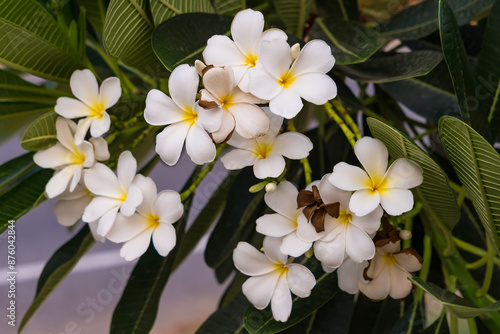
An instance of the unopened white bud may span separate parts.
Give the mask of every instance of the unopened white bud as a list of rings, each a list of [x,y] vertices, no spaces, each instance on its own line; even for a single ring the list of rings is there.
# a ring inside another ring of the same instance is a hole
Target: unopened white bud
[[[400,238],[403,240],[408,240],[412,238],[412,232],[409,230],[401,230],[399,234]]]
[[[207,67],[202,61],[198,60],[196,60],[194,66],[195,64],[195,68],[197,72],[201,77],[202,75],[203,70]]]
[[[275,183],[271,182],[272,183],[268,183],[265,187],[266,194],[267,193],[271,193],[275,191],[277,187]]]
[[[300,45],[301,44],[297,43],[292,46],[290,51],[292,60],[293,61],[297,58],[300,52]]]

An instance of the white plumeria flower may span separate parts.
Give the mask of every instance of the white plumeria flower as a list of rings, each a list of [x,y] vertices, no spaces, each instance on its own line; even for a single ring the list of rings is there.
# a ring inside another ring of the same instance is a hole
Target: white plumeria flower
[[[51,168],[56,170],[55,174],[49,181],[46,186],[46,193],[48,198],[53,198],[64,192],[69,187],[70,192],[74,190],[81,178],[82,170],[89,167],[93,166],[97,159],[102,161],[109,159],[109,152],[105,140],[101,138],[93,138],[92,142],[84,141],[76,145],[75,138],[76,124],[72,121],[59,117],[56,121],[56,133],[58,141],[56,144],[48,149],[39,151],[33,157],[35,163],[44,168]]]
[[[331,183],[342,190],[355,191],[349,202],[349,210],[359,216],[366,215],[375,209],[380,204],[389,215],[396,216],[411,210],[414,204],[413,195],[409,189],[420,185],[423,180],[423,172],[419,165],[411,160],[403,158],[397,159],[387,170],[388,160],[388,150],[380,140],[369,137],[364,137],[356,142],[354,150],[357,157],[364,169],[341,162],[334,166],[333,172],[329,179]]]
[[[204,69],[202,79],[205,89],[200,90],[200,98],[199,105],[207,109],[220,109],[222,112],[222,123],[219,129],[211,133],[212,139],[217,143],[227,141],[231,136],[234,131],[245,139],[252,139],[266,134],[269,128],[269,118],[262,109],[255,104],[266,102],[248,93],[245,93],[238,88],[237,83],[234,79],[233,70],[229,67],[217,67],[209,66]]]
[[[380,226],[383,213],[381,206],[376,207],[370,214],[360,217],[353,213],[349,209],[349,201],[351,197],[351,192],[343,191],[332,185],[328,180],[331,174],[326,174],[322,179],[319,186],[319,190],[322,200],[326,204],[339,202],[339,217],[332,219],[330,231],[314,243],[314,253],[316,258],[329,268],[337,268],[343,263],[346,256],[349,256],[354,262],[359,263],[373,258],[375,252],[375,248],[372,238]]]
[[[253,166],[254,173],[257,178],[262,179],[269,177],[278,177],[284,170],[286,163],[283,156],[292,159],[302,159],[308,156],[313,147],[312,143],[307,136],[296,132],[289,132],[278,135],[278,133],[282,124],[283,118],[270,113],[269,109],[265,108],[271,120],[271,124],[268,133],[264,136],[251,140],[247,140],[235,134],[227,144],[237,148],[224,155],[221,159],[226,169],[232,170],[239,169],[249,166]]]
[[[55,198],[59,200],[54,206],[54,213],[56,216],[58,223],[64,226],[73,226],[81,218],[86,207],[92,199],[93,197],[89,190],[83,185],[79,184],[72,192],[66,191]],[[105,238],[97,234],[98,220],[88,223],[91,232],[95,240],[100,242],[104,242]]]
[[[274,319],[283,322],[287,321],[290,315],[292,307],[292,299],[290,291],[299,297],[304,298],[309,296],[312,289],[316,283],[315,277],[305,266],[293,263],[289,263],[288,257],[280,252],[281,239],[277,238],[266,237],[264,240],[264,254],[246,242],[239,242],[237,247],[233,253],[233,258],[236,268],[244,274],[252,277],[246,280],[242,287],[243,293],[254,306],[258,309],[264,309],[271,301],[271,307]]]
[[[264,199],[267,205],[277,213],[271,214],[267,214],[257,219],[256,224],[256,230],[261,234],[272,237],[282,238],[282,242],[280,249],[281,253],[297,257],[305,253],[311,248],[312,242],[306,242],[297,237],[298,218],[302,213],[302,209],[297,209],[297,198],[298,192],[294,185],[287,181],[282,181],[276,188],[274,192],[265,194]]]
[[[75,140],[77,144],[81,143],[85,137],[89,128],[92,137],[99,137],[108,131],[110,127],[110,118],[106,110],[116,104],[120,97],[122,92],[119,79],[115,77],[111,77],[104,80],[99,88],[98,83],[93,73],[89,70],[76,70],[72,75],[70,81],[71,92],[78,98],[59,97],[55,107],[55,112],[64,117],[69,119],[85,117],[78,122]]]
[[[106,235],[112,227],[117,215],[119,209],[124,216],[130,216],[135,213],[136,207],[143,201],[143,195],[140,187],[136,185],[136,177],[137,163],[130,151],[124,151],[119,157],[117,169],[117,175],[108,167],[104,164],[98,163],[84,172],[84,181],[86,186],[94,196],[94,197],[85,209],[82,220],[86,222],[92,222],[99,219],[98,234],[102,236]],[[143,179],[138,178],[137,183]]]
[[[358,288],[364,295],[373,300],[384,300],[388,295],[395,299],[403,299],[409,294],[412,288],[412,283],[407,278],[413,276],[409,273],[420,270],[422,266],[422,259],[414,250],[410,248],[400,251],[400,240],[394,241],[389,239],[385,239],[386,244],[380,245],[384,240],[377,242],[377,248],[376,253],[365,273],[365,277],[366,281],[358,281]]]
[[[211,132],[216,131],[221,125],[222,109],[205,110],[196,103],[196,95],[198,90],[199,78],[195,68],[185,64],[175,68],[169,78],[168,84],[171,97],[156,89],[151,90],[147,96],[144,114],[145,119],[149,124],[158,126],[169,125],[156,136],[156,151],[163,161],[170,166],[176,164],[180,156],[185,142],[187,153],[195,164],[203,164],[214,160],[216,153],[216,149],[212,140],[205,130]]]
[[[175,228],[171,225],[182,217],[184,210],[180,196],[177,192],[170,190],[161,191],[158,195],[156,185],[152,179],[138,174],[137,177],[142,179],[140,183],[144,198],[142,203],[137,208],[138,213],[128,217],[119,213],[115,223],[112,228],[105,237],[113,242],[124,243],[119,254],[129,262],[136,259],[146,252],[152,239],[155,248],[161,256],[167,256],[169,252],[173,249],[176,243],[176,233]]]
[[[248,92],[248,77],[247,73],[255,68],[258,63],[258,56],[260,43],[265,40],[281,39],[287,41],[287,35],[281,29],[269,29],[263,32],[264,26],[264,18],[262,13],[249,9],[238,12],[233,20],[231,27],[231,34],[234,42],[228,36],[218,35],[213,36],[207,41],[207,45],[203,53],[203,57],[206,64],[217,66],[230,66],[233,68],[235,81],[244,92]]]
[[[322,265],[325,272],[330,273],[337,270],[338,284],[339,288],[344,291],[350,294],[355,294],[359,292],[358,281],[365,282],[363,275],[364,270],[368,265],[368,261],[364,261],[360,263],[354,262],[351,258],[347,257],[342,264],[338,268],[334,268],[328,267],[323,264]]]
[[[305,45],[297,58],[293,61],[290,47],[287,42],[281,39],[262,41],[260,48],[259,59],[261,65],[249,74],[249,92],[259,98],[270,101],[269,106],[272,112],[288,119],[295,117],[302,108],[303,104],[301,98],[320,106],[337,95],[337,88],[333,80],[326,73],[330,71],[334,65],[335,59],[331,53],[330,47],[323,40],[312,40]]]

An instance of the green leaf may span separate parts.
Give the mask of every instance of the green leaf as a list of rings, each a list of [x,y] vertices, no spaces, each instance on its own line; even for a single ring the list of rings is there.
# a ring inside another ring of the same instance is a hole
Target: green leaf
[[[0,101],[14,101],[31,102],[46,103],[54,105],[58,96],[66,95],[65,93],[52,90],[32,84],[32,83],[25,81],[18,76],[9,72],[0,70]],[[0,108],[0,115],[3,114],[1,106]]]
[[[424,75],[430,72],[443,58],[441,52],[429,51],[414,51],[407,53],[399,53],[387,55],[374,56],[362,63],[341,67],[341,70],[353,79],[364,82],[373,82],[378,83],[395,81]]]
[[[57,141],[55,123],[58,116],[54,111],[50,111],[35,119],[33,123],[27,128],[21,140],[21,146],[27,150],[36,151],[49,148],[49,147],[54,145]]]
[[[318,10],[319,16],[324,17],[333,17],[337,19],[342,19],[346,21],[359,21],[358,1],[354,0],[338,0],[334,1],[328,0],[316,0],[316,5]]]
[[[95,241],[89,229],[87,223],[72,239],[71,239],[62,246],[54,253],[45,266],[40,276],[35,297],[32,303],[22,319],[19,330],[20,333],[24,327],[36,311],[50,294],[64,279],[72,270],[78,262],[91,247]]]
[[[426,36],[437,30],[439,26],[436,8],[438,7],[438,0],[428,0],[407,8],[380,25],[381,32],[381,36],[388,39],[394,39],[409,40],[418,39]],[[459,25],[463,25],[469,22],[478,14],[486,10],[493,4],[493,0],[455,0],[450,2],[451,7],[457,19]]]
[[[368,118],[367,122],[374,137],[381,140],[387,147],[392,158],[408,158],[418,163],[423,170],[423,183],[414,190],[423,204],[424,209],[431,214],[436,223],[450,230],[453,228],[459,219],[459,209],[457,205],[455,195],[449,186],[447,176],[435,161],[432,159],[413,142],[396,129],[373,118]]]
[[[0,234],[7,228],[8,220],[17,220],[36,206],[45,198],[44,194],[46,185],[53,174],[53,170],[44,169],[33,174],[21,182],[15,187],[6,193],[0,196]]]
[[[326,303],[339,292],[336,273],[328,274],[322,271],[321,266],[314,258],[307,261],[316,277],[316,284],[312,291],[310,296],[306,298],[301,298],[294,296],[292,300],[293,305],[290,317],[286,322],[278,322],[273,318],[270,306],[263,310],[258,310],[252,306],[249,306],[244,315],[244,324],[246,329],[252,334],[267,334],[279,332],[291,327],[306,318],[312,313]]]
[[[212,314],[195,333],[198,334],[208,334],[221,333],[228,334],[232,333],[237,334],[243,334],[247,333],[243,324],[243,315],[249,304],[249,303],[245,296],[241,293],[229,303]]]
[[[440,36],[443,50],[443,54],[451,76],[462,119],[467,123],[471,124],[470,118],[471,110],[468,99],[474,96],[474,80],[468,59],[458,28],[458,24],[451,8],[445,0],[439,0],[439,24]]]
[[[106,13],[106,4],[105,0],[76,0],[80,5],[86,9],[86,14],[87,18],[98,34],[102,35],[103,31]]]
[[[488,19],[476,68],[475,67],[476,85],[476,96],[481,104],[482,110],[487,116],[493,139],[497,139],[500,134],[500,47],[500,1],[496,1],[493,6]]]
[[[203,13],[214,13],[214,10],[209,0],[149,0],[155,26],[157,26],[163,22],[171,18],[176,15],[196,12]]]
[[[441,288],[432,283],[423,281],[418,277],[409,278],[411,282],[426,292],[440,301],[451,313],[460,318],[471,318],[483,315],[500,310],[500,300],[486,307],[478,308],[468,301],[447,290]]]
[[[116,58],[120,59],[124,64],[142,71],[149,75],[155,74],[162,69],[151,47],[151,38],[154,28],[153,23],[150,19],[146,10],[148,2],[148,0],[111,0],[106,15],[103,33],[103,39],[104,45],[109,54]]]
[[[173,71],[174,68],[181,64],[193,64],[196,59],[203,60],[201,53],[206,46],[207,40],[214,35],[229,35],[232,18],[216,14],[192,13],[178,15],[164,22],[157,27],[153,34],[152,41],[153,49],[160,60],[169,71]]]
[[[288,32],[294,34],[300,38],[302,37],[305,23],[308,16],[313,10],[314,0],[273,0],[274,5],[278,13],[285,24]]]
[[[33,159],[33,153],[28,153],[23,155],[9,161],[0,166],[0,195],[4,193],[10,186],[33,169],[35,166]]]
[[[34,0],[0,0],[0,62],[18,70],[36,75],[46,79],[63,82],[67,82],[74,71],[84,66],[76,59],[76,55],[67,36],[51,15],[47,12],[41,4]]]
[[[221,14],[223,14],[233,16],[238,12],[240,11],[241,7],[241,0],[214,0],[213,3],[214,8],[216,13]]]
[[[422,334],[449,334],[450,332],[448,326],[448,324],[445,311],[443,312],[439,318],[435,320],[432,324],[423,331]]]
[[[46,113],[54,110],[54,105],[50,105],[38,103],[28,102],[0,102],[0,119],[4,119],[9,120],[12,118],[23,116],[35,116],[42,113]]]
[[[500,179],[499,174],[500,156],[490,144],[474,130],[469,126],[461,121],[452,117],[446,116],[439,121],[439,133],[448,157],[456,172],[461,182],[465,188],[483,225],[485,232],[499,254],[500,254],[500,242],[499,238],[500,228]]]
[[[380,48],[381,44],[378,33],[374,30],[357,22],[352,22],[340,21],[333,18],[324,19],[322,18],[317,18],[310,35],[310,39],[321,39],[327,42],[332,49],[332,53],[336,59],[336,65],[345,65],[363,62],[372,55]]]

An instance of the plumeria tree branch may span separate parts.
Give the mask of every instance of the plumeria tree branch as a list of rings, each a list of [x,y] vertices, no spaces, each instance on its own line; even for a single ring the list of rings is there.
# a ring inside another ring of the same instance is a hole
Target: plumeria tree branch
[[[339,126],[345,135],[352,147],[354,148],[356,140],[356,136],[346,124],[346,122],[337,114],[333,108],[333,106],[328,102],[324,104],[325,109],[330,119],[334,120]]]

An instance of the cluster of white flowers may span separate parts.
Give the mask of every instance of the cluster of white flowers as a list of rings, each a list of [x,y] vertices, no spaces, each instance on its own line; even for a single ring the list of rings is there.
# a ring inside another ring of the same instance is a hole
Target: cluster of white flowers
[[[136,259],[146,251],[152,238],[154,246],[160,255],[166,256],[175,245],[176,241],[175,230],[172,225],[182,216],[184,208],[177,192],[169,190],[158,193],[154,180],[137,173],[137,163],[130,151],[124,151],[118,159],[117,176],[108,166],[97,161],[107,161],[110,157],[107,143],[101,136],[110,129],[110,118],[106,110],[117,102],[121,95],[120,80],[114,77],[104,80],[99,90],[97,80],[90,70],[75,71],[71,78],[70,84],[72,92],[78,99],[62,97],[57,100],[55,111],[62,116],[56,119],[57,144],[48,149],[39,151],[34,156],[34,160],[40,167],[56,169],[55,173],[46,186],[46,197],[60,199],[53,208],[60,225],[71,226],[81,219],[88,224],[95,239],[102,242],[108,239],[114,242],[123,243],[120,254],[128,261]],[[85,140],[89,128],[92,137],[89,141]],[[77,124],[67,118],[81,118]]]
[[[411,272],[420,270],[422,260],[413,249],[400,250],[399,233],[386,222],[381,231],[381,221],[385,218],[384,211],[390,215],[399,215],[412,209],[414,202],[410,188],[420,185],[423,179],[421,167],[409,159],[398,159],[388,168],[388,151],[381,141],[367,136],[356,142],[355,153],[365,170],[342,162],[334,166],[333,173],[326,174],[320,181],[315,181],[299,192],[291,182],[283,181],[271,192],[265,194],[265,203],[277,213],[261,216],[256,223],[256,231],[265,235],[264,248],[265,257],[242,241],[234,251],[235,266],[243,273],[252,276],[244,285],[243,292],[256,308],[263,309],[271,302],[274,318],[279,321],[286,321],[290,315],[292,304],[290,297],[275,300],[273,294],[262,295],[263,289],[284,294],[285,283],[292,273],[285,269],[293,266],[287,256],[299,257],[312,248],[314,255],[321,263],[326,273],[338,269],[339,288],[354,295],[358,290],[371,299],[380,300],[390,296],[398,300],[409,295],[412,285],[407,279]],[[292,264],[301,268],[300,275],[293,276],[294,282],[301,282],[304,289],[297,293],[289,283],[288,288],[299,297],[308,296],[315,283],[313,275],[301,264]],[[273,271],[261,269],[270,262],[284,264],[284,269],[276,264]],[[266,249],[272,243],[272,249]]]

